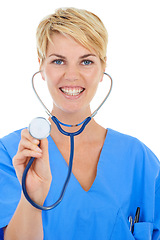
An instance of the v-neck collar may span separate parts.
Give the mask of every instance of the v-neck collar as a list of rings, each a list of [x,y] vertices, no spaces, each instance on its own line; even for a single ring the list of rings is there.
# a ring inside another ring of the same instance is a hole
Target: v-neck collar
[[[72,171],[71,175],[71,179],[69,180],[73,179],[84,193],[88,193],[92,191],[92,190],[96,184],[97,180],[99,176],[99,168],[101,164],[103,157],[103,155],[105,151],[105,147],[108,142],[108,138],[110,130],[111,129],[107,128],[107,132],[102,148],[99,159],[97,166],[97,173],[93,183],[92,184],[89,190],[88,191],[84,190],[80,183],[73,173]],[[50,143],[54,145],[54,149],[55,148],[57,152],[60,157],[59,156],[58,160],[61,161],[62,167],[64,166],[66,169],[64,170],[68,171],[68,165],[64,158],[59,149],[55,143],[51,136],[49,136],[48,139]]]

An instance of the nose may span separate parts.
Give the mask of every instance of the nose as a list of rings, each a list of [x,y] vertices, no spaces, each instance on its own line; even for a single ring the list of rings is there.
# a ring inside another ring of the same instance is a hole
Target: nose
[[[75,67],[75,63],[74,65],[68,65],[65,69],[65,71],[64,76],[65,80],[71,81],[75,81],[79,79],[79,71],[77,67],[76,65]]]

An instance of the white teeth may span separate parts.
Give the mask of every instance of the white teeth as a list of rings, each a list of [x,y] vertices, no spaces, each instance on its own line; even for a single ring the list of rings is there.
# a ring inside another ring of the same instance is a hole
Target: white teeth
[[[71,96],[75,96],[81,93],[84,89],[82,88],[69,88],[63,87],[65,88],[60,88],[62,92],[66,94]]]

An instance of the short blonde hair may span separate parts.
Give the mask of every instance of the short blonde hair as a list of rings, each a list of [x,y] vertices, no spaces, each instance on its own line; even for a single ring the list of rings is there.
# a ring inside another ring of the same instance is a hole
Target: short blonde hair
[[[38,26],[36,35],[37,41],[37,48],[38,56],[40,60],[40,66],[46,57],[46,53],[48,44],[48,41],[51,41],[51,36],[55,33],[60,33],[69,35],[74,38],[74,39],[85,47],[90,51],[94,49],[98,55],[104,67],[106,66],[106,55],[108,39],[108,34],[106,29],[103,23],[98,16],[86,10],[79,9],[73,8],[65,8],[67,9],[60,8],[55,11],[55,13],[48,16],[43,19]]]

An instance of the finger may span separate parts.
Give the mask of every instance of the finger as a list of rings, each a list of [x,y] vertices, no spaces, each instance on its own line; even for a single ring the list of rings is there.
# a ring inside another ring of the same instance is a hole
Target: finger
[[[32,157],[36,158],[40,158],[42,157],[42,153],[36,152],[37,151],[33,151],[26,149],[21,152],[17,153],[17,154],[13,159],[13,165],[15,168],[18,164],[19,165],[25,164],[26,165],[28,161],[28,159]]]
[[[31,142],[37,145],[38,145],[40,141],[39,140],[32,137],[29,132],[28,129],[23,129],[21,133],[21,137],[23,140],[23,138],[27,139]]]
[[[22,151],[19,155],[20,159],[27,158],[25,157],[29,158],[34,157],[34,158],[38,158],[42,157],[42,153],[30,150],[26,149]]]
[[[40,141],[36,139],[35,139],[29,134],[28,129],[24,129],[23,131],[22,129],[21,136],[21,140],[19,144],[18,151],[22,151],[26,148],[30,149],[35,150],[37,145],[38,145]],[[31,145],[32,144],[34,145]],[[38,148],[37,149],[38,151]]]
[[[22,138],[20,142],[18,150],[21,152],[22,151],[25,149],[34,150],[32,151],[41,152],[43,151],[41,150],[40,147],[33,143],[28,140],[29,139]]]

